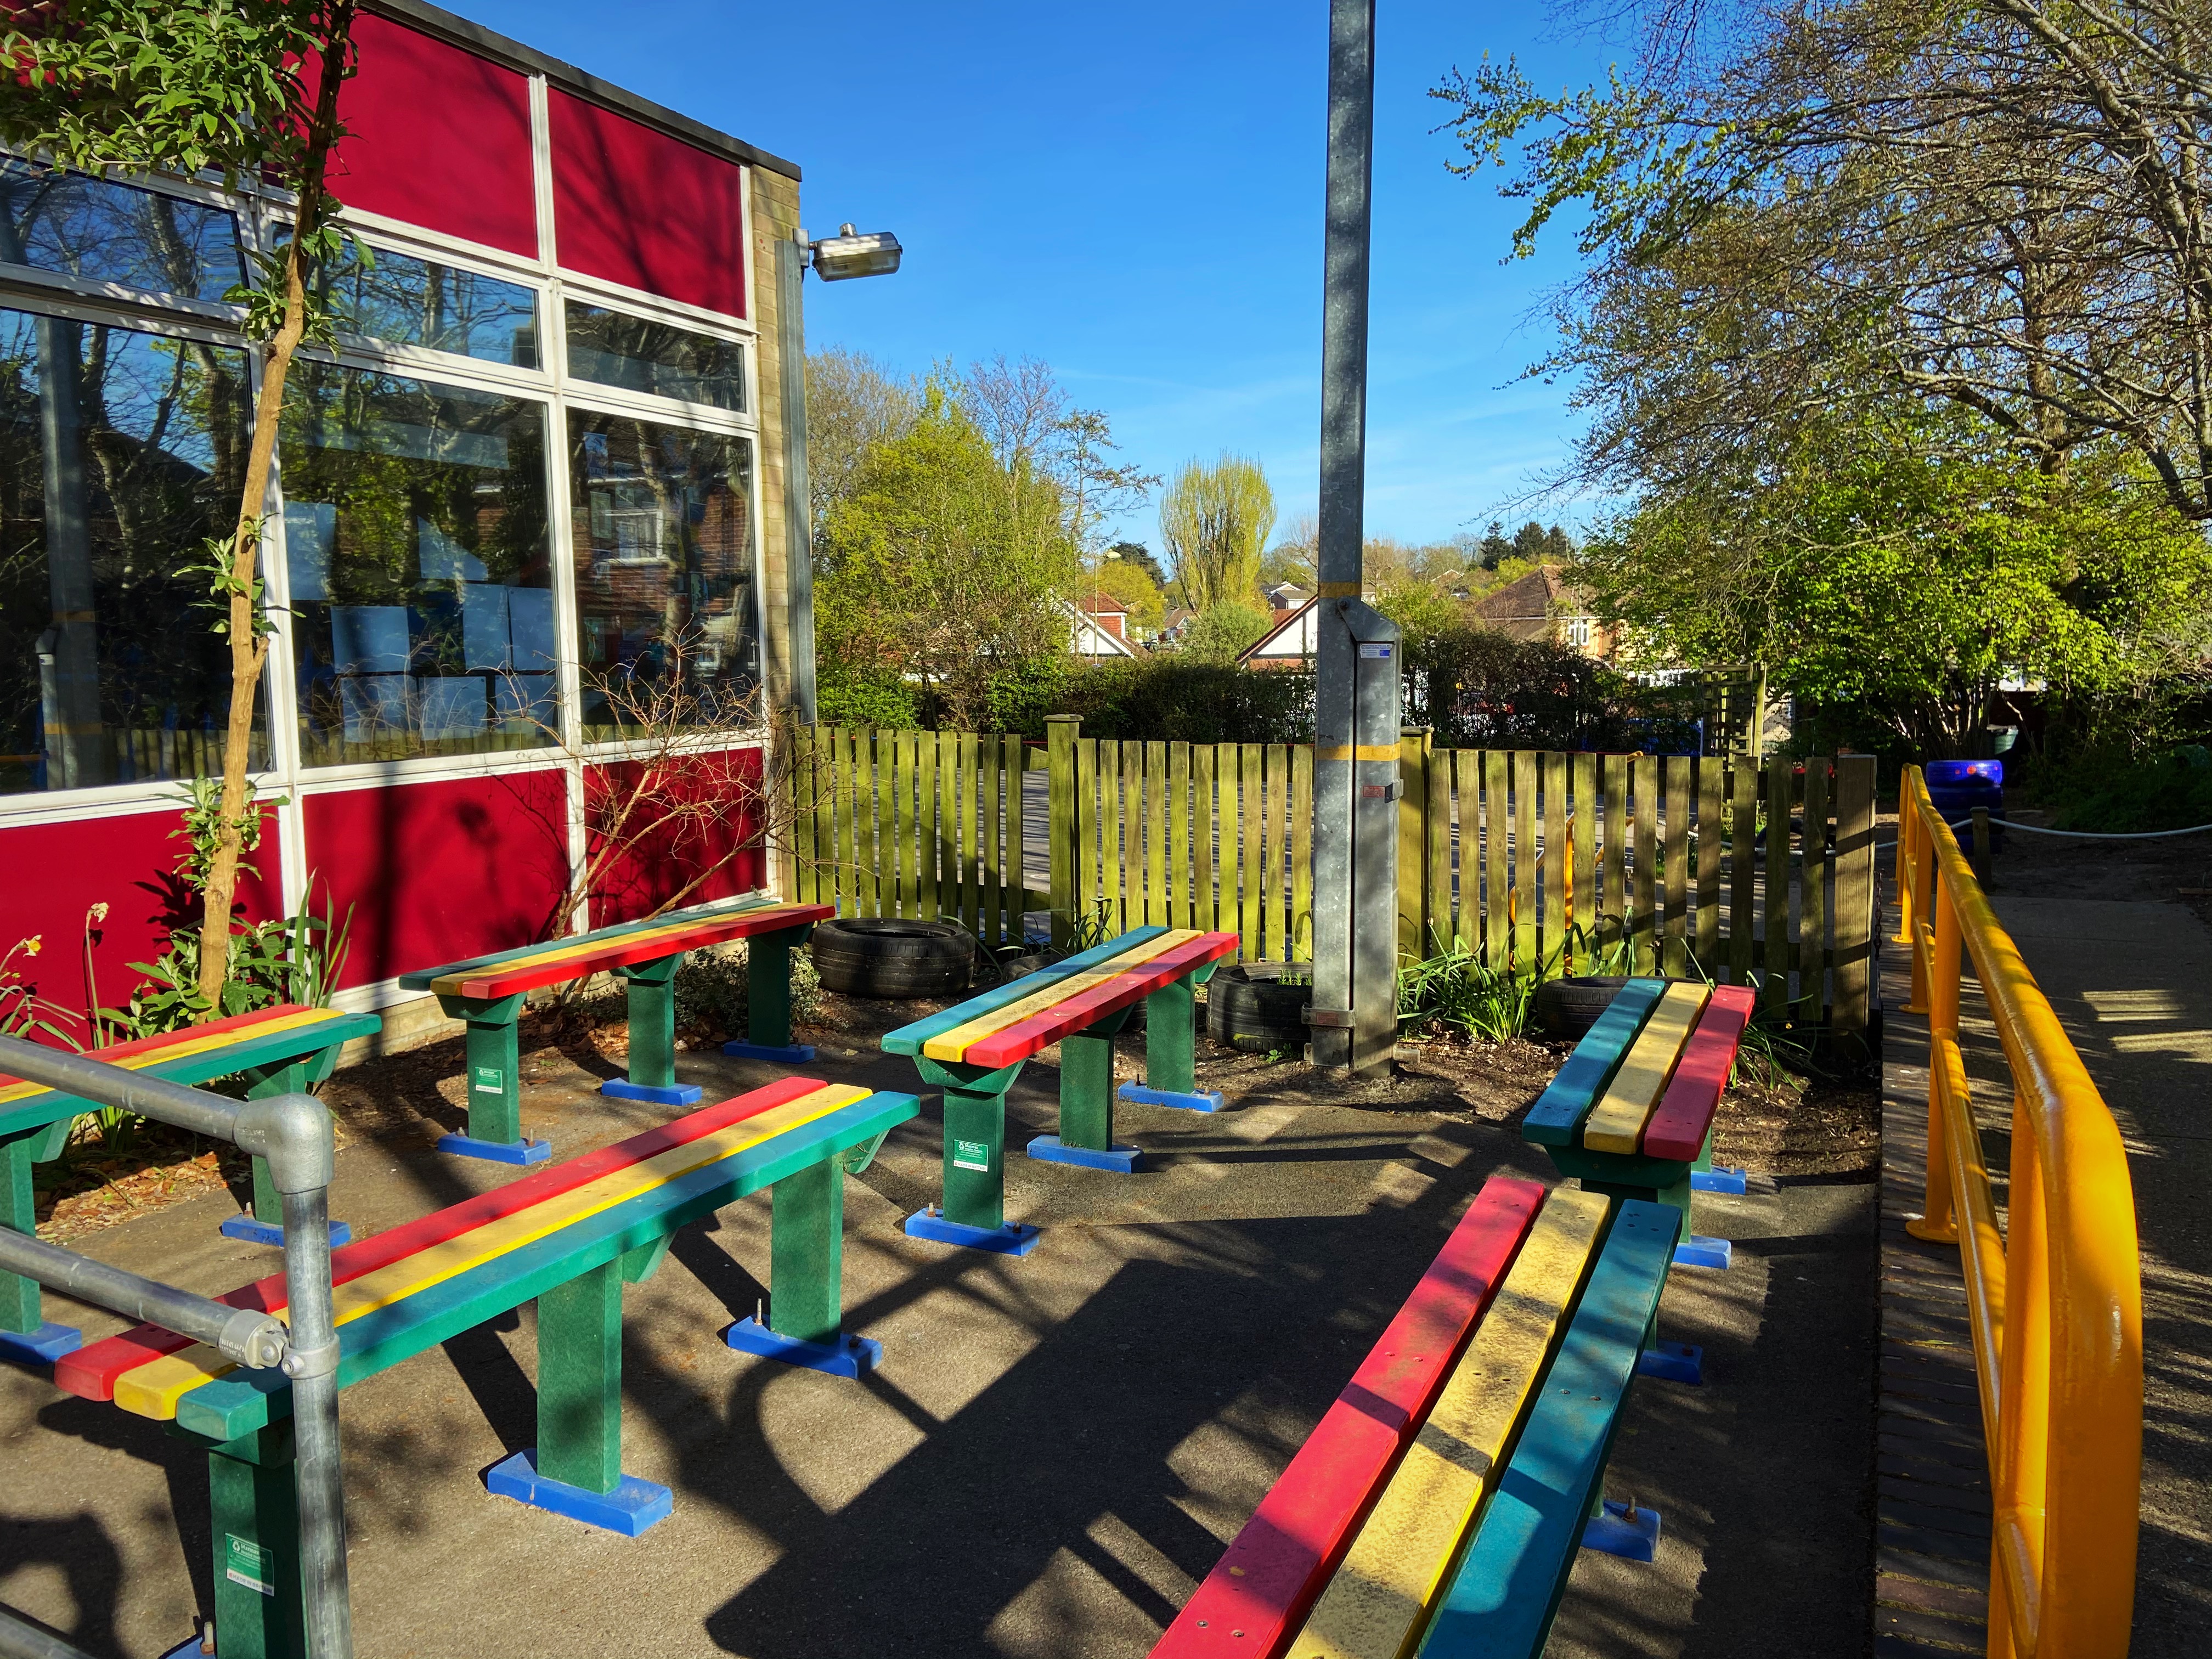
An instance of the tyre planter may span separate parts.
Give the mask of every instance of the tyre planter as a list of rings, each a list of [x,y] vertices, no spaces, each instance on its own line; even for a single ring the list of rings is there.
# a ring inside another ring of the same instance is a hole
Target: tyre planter
[[[1542,981],[1534,994],[1533,1012],[1537,1026],[1549,1037],[1560,1040],[1579,1040],[1592,1027],[1627,981],[1626,975],[1565,976]]]
[[[1301,1052],[1310,1036],[1306,1015],[1312,1004],[1311,964],[1254,963],[1224,966],[1210,979],[1206,989],[1207,1029],[1213,1040],[1241,1052],[1262,1054],[1282,1051]],[[1281,984],[1285,975],[1294,975],[1302,983]]]
[[[846,995],[897,1000],[957,995],[969,988],[976,949],[968,933],[948,924],[916,920],[840,918],[816,924],[811,940],[812,958],[823,988]]]

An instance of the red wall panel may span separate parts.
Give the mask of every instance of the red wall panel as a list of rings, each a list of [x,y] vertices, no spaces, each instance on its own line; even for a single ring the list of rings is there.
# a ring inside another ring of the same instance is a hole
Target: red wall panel
[[[165,947],[170,928],[193,921],[181,880],[173,873],[183,843],[169,837],[181,820],[176,808],[0,830],[0,956],[32,936],[43,940],[36,957],[19,951],[10,965],[42,997],[73,1012],[74,1018],[54,1021],[82,1040],[88,1003],[84,940],[87,913],[97,902],[109,904],[108,916],[94,927],[91,967],[101,1006],[121,1006],[141,978],[128,964],[155,960]],[[282,914],[281,869],[274,808],[266,808],[262,846],[252,858],[259,876],[241,874],[237,915],[257,922]]]
[[[567,885],[566,797],[563,773],[555,769],[473,779],[383,786],[312,794],[304,799],[307,853],[319,909],[327,890],[340,916],[353,905],[350,951],[341,983],[350,986],[384,981],[404,972],[532,943],[544,936]]]
[[[550,91],[556,249],[562,267],[732,316],[745,315],[743,173],[740,166],[555,88]]]
[[[524,75],[366,11],[355,19],[358,71],[340,93],[340,114],[349,132],[336,150],[331,173],[333,191],[345,204],[528,257],[538,252],[527,78]]]
[[[766,884],[765,849],[744,845],[760,832],[757,804],[762,750],[749,749],[691,757],[684,779],[672,786],[658,785],[616,833],[629,840],[637,824],[659,819],[659,827],[616,852],[599,870],[591,896],[590,923],[596,927],[644,917],[672,899],[685,908],[757,890]],[[602,830],[618,817],[640,772],[635,763],[586,769],[588,855],[596,862],[607,842]],[[671,803],[699,802],[702,812],[672,811]]]

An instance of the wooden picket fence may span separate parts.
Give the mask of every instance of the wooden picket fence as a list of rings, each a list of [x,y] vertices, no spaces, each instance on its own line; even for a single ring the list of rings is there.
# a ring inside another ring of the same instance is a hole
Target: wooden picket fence
[[[1541,977],[1571,972],[1656,972],[1756,985],[1766,1006],[1805,1022],[1861,1031],[1868,1023],[1874,964],[1874,762],[1861,756],[1755,767],[1744,759],[1438,750],[1412,732],[1401,747],[1400,951],[1411,958],[1462,949],[1487,966]],[[792,764],[798,811],[793,891],[851,915],[957,918],[990,945],[1020,939],[1022,914],[1048,910],[1055,940],[1109,936],[1143,924],[1237,932],[1243,960],[1307,960],[1312,952],[1312,751],[1309,745],[1181,744],[1085,738],[1074,720],[1053,720],[1045,746],[1002,736],[817,729],[800,735]],[[1046,840],[1047,888],[1024,883],[1021,776],[1038,769],[1049,775],[1045,821],[1027,820],[1028,838]]]

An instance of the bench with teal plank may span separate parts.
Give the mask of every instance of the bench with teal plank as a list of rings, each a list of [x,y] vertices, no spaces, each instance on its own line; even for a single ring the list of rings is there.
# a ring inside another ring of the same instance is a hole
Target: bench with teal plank
[[[1635,978],[1628,981],[1577,1047],[1522,1121],[1523,1139],[1543,1146],[1561,1174],[1578,1178],[1587,1189],[1675,1206],[1685,1216],[1680,1259],[1684,1264],[1725,1268],[1730,1255],[1726,1241],[1692,1235],[1687,1224],[1692,1191],[1744,1191],[1742,1171],[1713,1171],[1710,1145],[1718,1103],[1756,1002],[1749,988]]]
[[[702,1090],[676,1081],[673,980],[688,951],[742,939],[748,941],[747,1038],[725,1044],[726,1054],[796,1064],[811,1060],[813,1048],[792,1042],[789,990],[790,952],[806,940],[814,924],[835,915],[832,906],[765,903],[676,913],[403,975],[403,988],[432,991],[447,1016],[466,1022],[467,1133],[442,1136],[437,1145],[450,1154],[522,1164],[540,1162],[550,1155],[550,1142],[525,1139],[521,1133],[518,1024],[528,992],[609,971],[626,982],[629,1044],[626,1077],[601,1085],[609,1096],[676,1106],[696,1104]]]
[[[1027,1149],[1033,1158],[1127,1173],[1139,1167],[1141,1151],[1114,1141],[1113,1042],[1139,1001],[1146,1005],[1146,1074],[1144,1083],[1121,1085],[1118,1097],[1200,1110],[1218,1110],[1222,1097],[1194,1088],[1194,991],[1238,945],[1237,934],[1144,927],[884,1036],[884,1051],[914,1057],[924,1082],[944,1090],[944,1202],[908,1218],[908,1235],[1019,1255],[1035,1247],[1037,1229],[1006,1221],[1004,1212],[1005,1099],[1026,1060],[1057,1042],[1060,1046],[1060,1133],[1035,1138]]]
[[[1656,1511],[1602,1498],[1603,1472],[1670,1267],[1679,1216],[1669,1207],[1497,1176],[1487,1182],[1401,1313],[1155,1647],[1152,1659],[1537,1659],[1580,1548],[1651,1560],[1662,1526]]]
[[[99,1049],[100,1060],[174,1083],[194,1086],[234,1075],[246,1078],[249,1097],[259,1097],[307,1090],[328,1078],[343,1043],[380,1030],[378,1017],[287,1004]],[[75,1120],[98,1106],[37,1085],[0,1075],[0,1224],[26,1234],[35,1234],[32,1165],[59,1157]],[[78,1346],[78,1332],[43,1320],[40,1285],[17,1275],[0,1272],[0,1357],[38,1364],[50,1362]],[[282,1203],[262,1158],[253,1158],[252,1211],[226,1219],[220,1231],[246,1242],[282,1245],[282,1225],[264,1218],[282,1215]],[[332,1224],[333,1243],[343,1243],[349,1235],[343,1224]]]
[[[362,1381],[533,1299],[537,1302],[538,1444],[496,1465],[485,1479],[492,1492],[633,1537],[672,1510],[668,1489],[621,1472],[622,1285],[650,1277],[681,1227],[765,1187],[772,1192],[770,1297],[766,1322],[748,1317],[725,1335],[732,1348],[851,1377],[873,1364],[879,1345],[841,1332],[842,1178],[864,1166],[886,1133],[916,1113],[915,1097],[793,1077],[555,1166],[334,1253],[332,1265],[341,1388]],[[289,1382],[279,1370],[250,1371],[158,1327],[143,1326],[64,1357],[54,1376],[62,1389],[170,1424],[210,1451],[216,1626],[225,1651],[302,1659],[295,1551],[283,1529],[293,1502]],[[283,1312],[286,1284],[280,1274],[220,1297],[228,1304]],[[275,1568],[272,1590],[236,1588],[225,1556],[241,1550]]]

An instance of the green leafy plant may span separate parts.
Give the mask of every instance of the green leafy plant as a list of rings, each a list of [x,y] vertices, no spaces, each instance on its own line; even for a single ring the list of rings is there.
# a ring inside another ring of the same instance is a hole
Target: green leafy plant
[[[17,960],[37,957],[43,949],[43,935],[33,935],[21,939],[0,957],[0,1036],[28,1038],[38,1033],[51,1036],[74,1049],[80,1046],[75,1036],[55,1023],[49,1016],[67,1016],[68,1011],[38,994],[34,985],[25,978]]]
[[[677,1028],[716,1039],[741,1036],[745,1031],[749,1006],[749,953],[742,944],[691,953],[678,970],[672,985]],[[794,951],[790,954],[790,1013],[794,1024],[817,1021],[823,1008],[820,981],[810,952]]]
[[[1541,975],[1488,966],[1463,940],[1455,938],[1449,948],[1419,962],[1402,961],[1398,974],[1400,1027],[1438,1024],[1487,1042],[1503,1042],[1523,1034],[1530,1022],[1534,989]]]
[[[307,1006],[330,1006],[349,952],[352,908],[339,920],[328,901],[323,915],[307,908],[289,917],[247,926],[229,937],[230,951],[218,1002],[210,1004],[200,991],[199,934],[182,928],[172,933],[168,948],[156,962],[130,964],[144,977],[122,1007],[101,1010],[102,1028],[135,1039],[176,1030],[212,1018],[235,1016],[286,1002]]]

